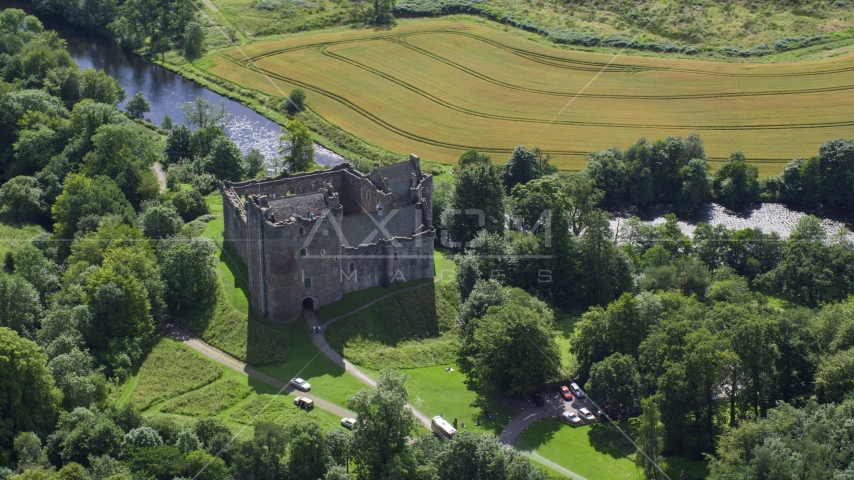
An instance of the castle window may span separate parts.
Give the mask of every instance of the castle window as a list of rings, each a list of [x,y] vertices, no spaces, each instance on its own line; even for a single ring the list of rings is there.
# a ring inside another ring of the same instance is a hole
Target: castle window
[[[306,288],[311,287],[311,278],[305,278],[304,281],[304,285]]]
[[[355,265],[354,263],[350,263],[349,266],[349,270],[350,272],[354,272],[355,270]]]
[[[307,250],[304,248],[300,250],[300,257],[305,257],[307,254]]]

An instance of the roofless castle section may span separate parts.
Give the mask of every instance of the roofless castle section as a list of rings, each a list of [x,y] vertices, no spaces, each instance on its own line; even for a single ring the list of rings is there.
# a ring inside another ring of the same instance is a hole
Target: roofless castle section
[[[382,167],[375,163],[372,173],[365,175],[344,163],[327,170],[290,175],[285,173],[274,178],[237,183],[223,182],[221,192],[223,198],[224,238],[247,266],[252,307],[258,312],[278,321],[294,321],[304,308],[311,309],[334,303],[346,293],[377,286],[391,286],[396,283],[432,277],[435,230],[432,223],[432,176],[422,173],[418,156],[410,155],[409,161]]]

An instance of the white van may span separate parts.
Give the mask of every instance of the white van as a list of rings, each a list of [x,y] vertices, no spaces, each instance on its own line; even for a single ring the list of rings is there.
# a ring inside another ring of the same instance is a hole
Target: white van
[[[443,439],[449,440],[453,439],[457,431],[454,427],[441,416],[434,416],[431,423],[431,428],[434,434]]]

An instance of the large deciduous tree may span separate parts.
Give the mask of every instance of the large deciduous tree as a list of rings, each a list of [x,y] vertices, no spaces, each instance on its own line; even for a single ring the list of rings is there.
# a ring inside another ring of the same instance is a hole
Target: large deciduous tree
[[[502,233],[504,229],[504,189],[502,183],[500,168],[489,162],[478,162],[465,167],[457,174],[453,199],[452,209],[443,213],[443,224],[450,226],[451,236],[455,241],[467,242],[473,239],[479,231],[484,229],[492,233]]]
[[[383,370],[377,380],[376,388],[371,390],[363,389],[347,398],[347,407],[357,415],[353,441],[354,460],[359,478],[372,479],[382,479],[396,457],[404,453],[407,448],[408,438],[418,424],[413,414],[406,406],[408,395],[404,384],[408,377],[390,370]]]
[[[215,254],[216,248],[212,241],[200,237],[196,237],[189,240],[177,239],[172,241],[164,250],[161,255],[161,275],[166,285],[166,301],[177,311],[184,311],[200,304],[210,301],[215,292],[216,280],[215,266],[216,262]]]
[[[314,146],[310,131],[303,123],[297,120],[290,120],[283,129],[283,133],[280,139],[280,152],[284,159],[285,164],[289,172],[293,173],[297,173],[311,170],[315,166],[314,153]]]
[[[0,445],[9,448],[17,432],[30,431],[45,433],[52,427],[55,422],[62,396],[47,368],[47,356],[43,353],[35,342],[22,338],[10,328],[0,327]]]
[[[627,414],[635,410],[640,399],[641,387],[641,378],[638,372],[635,360],[631,356],[616,353],[593,365],[590,370],[590,378],[586,385],[589,395],[610,411],[615,411],[621,414]]]
[[[110,178],[103,176],[98,176],[93,179],[81,174],[70,174],[66,177],[63,191],[57,198],[52,210],[54,221],[54,233],[57,238],[68,240],[73,238],[78,229],[78,222],[85,217],[93,216],[117,215],[129,221],[134,217],[133,208],[117,185]],[[59,249],[67,254],[69,247],[63,243]]]
[[[460,356],[466,358],[461,364],[461,370],[473,381],[481,387],[489,390],[527,394],[546,382],[559,377],[560,373],[559,361],[560,357],[559,350],[554,338],[554,328],[550,319],[538,311],[515,302],[511,302],[500,308],[494,308],[467,328],[472,328],[471,340],[461,345]]]

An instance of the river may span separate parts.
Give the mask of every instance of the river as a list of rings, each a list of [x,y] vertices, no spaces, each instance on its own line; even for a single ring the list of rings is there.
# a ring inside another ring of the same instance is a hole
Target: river
[[[272,167],[274,159],[278,156],[281,129],[278,124],[236,101],[227,98],[167,70],[121,47],[111,39],[84,31],[70,25],[57,16],[37,14],[47,29],[54,30],[67,42],[70,55],[82,69],[91,68],[98,70],[102,69],[120,83],[129,98],[138,92],[142,92],[151,105],[151,111],[145,117],[159,125],[167,114],[176,123],[182,123],[184,118],[181,105],[201,97],[215,103],[222,103],[231,115],[231,121],[226,131],[244,154],[255,147],[267,158],[268,167]],[[343,157],[315,143],[315,159],[322,165],[330,166],[346,161]],[[18,8],[33,14],[32,4],[20,1],[0,0],[0,10],[7,8]]]
[[[177,75],[119,46],[109,38],[89,33],[68,24],[58,17],[38,14],[46,28],[54,30],[67,42],[69,52],[81,68],[102,69],[119,81],[129,97],[141,91],[151,104],[152,111],[146,117],[158,125],[167,114],[177,123],[181,123],[184,117],[180,106],[201,96],[213,102],[222,102],[233,118],[227,132],[244,154],[254,147],[263,153],[270,167],[277,156],[281,131],[279,125],[247,107]],[[809,213],[819,216],[830,234],[834,235],[843,227],[851,228],[854,223],[854,215],[848,210],[831,208],[802,211],[780,204],[769,203],[744,205],[734,209],[711,203],[702,206],[690,215],[679,214],[679,224],[685,235],[691,235],[697,223],[723,224],[730,228],[759,228],[766,232],[775,232],[785,239],[799,219]],[[665,213],[672,210],[672,205],[659,205],[643,212],[637,212],[629,208],[615,212],[610,226],[616,230],[631,214],[637,214],[642,220],[656,224],[663,222]],[[319,145],[315,145],[317,163],[328,166],[344,162],[344,158]],[[19,8],[32,14],[33,9],[30,3],[17,0],[0,0],[0,8]]]
[[[698,223],[703,222],[713,225],[723,225],[730,229],[759,228],[765,233],[775,232],[782,238],[787,238],[799,220],[805,216],[811,214],[821,218],[829,237],[836,236],[844,227],[851,231],[854,224],[854,214],[848,209],[833,207],[818,207],[810,209],[802,209],[778,203],[751,203],[730,207],[708,202],[690,213],[677,213],[678,224],[682,233],[690,237]],[[626,219],[633,215],[648,223],[657,224],[664,223],[666,214],[674,210],[672,204],[659,204],[642,211],[632,207],[628,207],[612,212],[611,228],[616,231],[625,224]],[[847,232],[846,239],[854,241],[854,234]]]

